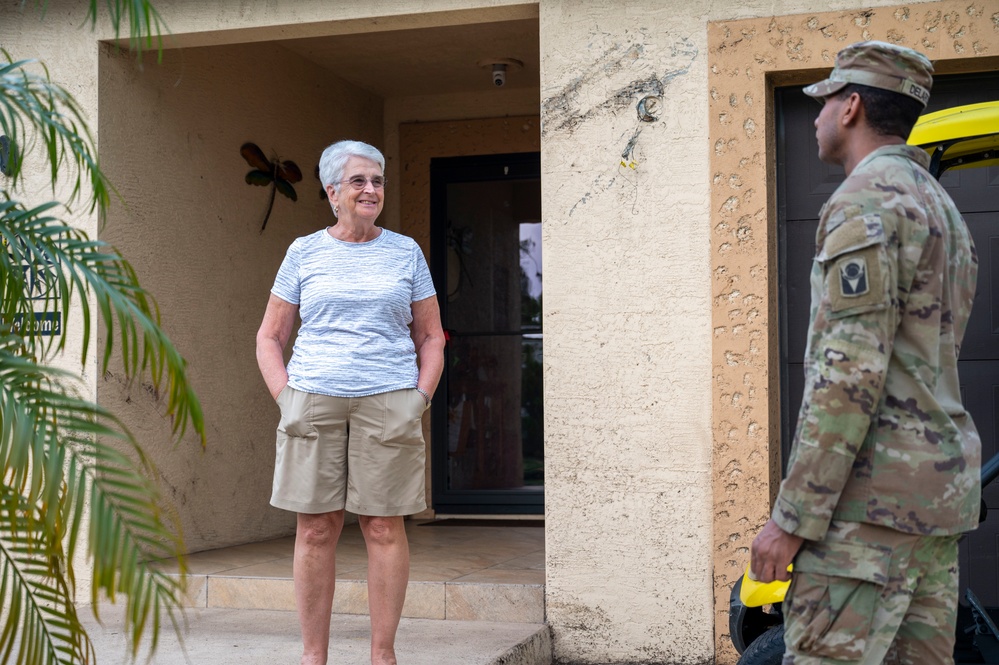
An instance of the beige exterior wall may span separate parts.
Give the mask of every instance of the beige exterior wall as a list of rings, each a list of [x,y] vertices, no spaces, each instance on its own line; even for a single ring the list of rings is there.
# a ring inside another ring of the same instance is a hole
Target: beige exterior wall
[[[710,456],[710,334],[708,199],[704,22],[675,3],[565,2],[541,2],[543,242],[545,265],[545,364],[547,617],[553,628],[556,657],[571,663],[707,663],[712,658]],[[636,104],[645,97],[658,98],[646,107],[653,121],[641,121]]]
[[[837,2],[705,3],[684,14],[676,5],[541,2],[542,99],[546,280],[546,415],[548,578],[548,618],[554,629],[557,656],[572,662],[707,662],[715,645],[718,662],[735,662],[727,633],[728,591],[748,559],[748,544],[767,516],[778,473],[777,338],[772,148],[772,85],[817,79],[843,44],[873,37],[910,45],[945,61],[940,71],[995,69],[999,48],[999,14],[983,2],[909,4]],[[641,125],[635,104],[645,94],[661,96],[659,120]],[[715,587],[714,617],[705,613],[704,583]],[[705,431],[706,399],[711,405],[712,433]],[[705,482],[712,484],[713,508],[707,505]],[[652,75],[665,84],[661,93],[649,84]]]
[[[540,115],[544,210],[547,608],[560,662],[604,663],[734,663],[727,636],[727,590],[746,562],[752,535],[766,518],[775,483],[778,426],[771,91],[775,81],[800,82],[818,78],[842,45],[868,36],[916,46],[953,71],[999,68],[999,11],[985,0],[895,4],[879,0],[712,0],[702,3],[577,0],[383,0],[365,4],[192,2],[165,0],[156,3],[173,33],[164,63],[137,71],[130,57],[102,53],[96,41],[111,34],[81,29],[83,5],[50,7],[42,23],[30,5],[21,17],[18,1],[0,6],[0,44],[16,57],[38,56],[77,96],[98,131],[103,159],[124,198],[103,234],[121,246],[159,299],[169,331],[188,360],[208,417],[209,449],[200,454],[189,440],[170,448],[160,408],[138,385],[128,388],[88,367],[86,386],[154,445],[193,550],[286,533],[291,523],[267,507],[274,410],[259,385],[252,354],[253,337],[274,271],[290,238],[326,223],[312,167],[327,136],[316,137],[329,117],[385,146],[390,181],[402,180],[403,124]],[[273,39],[520,18],[540,16],[542,68],[539,93],[517,92],[495,106],[473,93],[384,99],[373,97],[265,42]],[[267,190],[245,186],[238,146],[247,139],[298,163],[304,173],[297,204],[278,197],[266,233],[257,234]],[[385,226],[425,236],[391,189],[383,219]],[[79,357],[79,333],[71,331],[69,359]],[[45,173],[33,172],[28,186],[42,191]],[[83,216],[79,226],[96,233],[96,221]]]

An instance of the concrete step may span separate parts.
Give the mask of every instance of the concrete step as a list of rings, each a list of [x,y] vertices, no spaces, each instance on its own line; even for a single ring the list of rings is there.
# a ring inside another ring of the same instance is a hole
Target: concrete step
[[[545,622],[544,589],[544,528],[531,526],[497,527],[440,526],[427,523],[407,524],[411,555],[410,581],[402,616],[414,619],[540,624]],[[294,538],[290,537],[192,554],[187,558],[188,578],[186,605],[190,608],[294,611],[295,603],[292,573]],[[367,555],[358,525],[345,526],[337,551],[336,589],[333,610],[334,614],[367,615]],[[177,562],[168,560],[160,565],[166,572],[177,572]]]
[[[109,605],[101,608],[102,625],[98,625],[87,608],[80,609],[101,665],[131,665],[138,662],[154,665],[295,665],[300,661],[301,645],[296,613],[287,611],[190,608],[185,611],[185,626],[179,638],[168,625],[161,630],[159,646],[150,660],[148,648],[143,649],[135,661],[127,651],[122,607]],[[397,636],[396,651],[400,663],[407,665],[552,665],[552,640],[548,627],[540,624],[450,620],[402,619]],[[335,615],[332,622],[329,663],[339,665],[368,665],[370,631],[367,617],[352,615]]]
[[[536,623],[544,623],[544,585],[523,583],[431,581],[410,581],[402,615],[407,618],[443,620]],[[293,580],[289,578],[242,577],[237,573],[206,575],[191,575],[188,579],[188,593],[186,606],[194,608],[295,611],[295,602]],[[366,580],[356,580],[337,578],[333,614],[368,615],[367,584]]]

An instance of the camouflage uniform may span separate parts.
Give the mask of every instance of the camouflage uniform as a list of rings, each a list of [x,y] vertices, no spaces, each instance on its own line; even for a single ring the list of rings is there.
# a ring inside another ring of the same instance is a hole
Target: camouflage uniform
[[[960,402],[957,361],[975,290],[977,262],[970,233],[951,199],[926,170],[929,158],[925,151],[900,144],[877,148],[860,161],[822,209],[811,280],[812,305],[805,362],[805,390],[789,466],[771,517],[784,531],[807,539],[795,560],[793,580],[786,604],[785,664],[863,662],[938,663],[952,662],[957,596],[957,534],[977,527],[980,495],[980,441],[972,421]],[[814,96],[827,96],[851,82],[888,88],[865,74],[894,73],[911,65],[928,68],[921,80],[918,71],[899,87],[915,85],[907,94],[926,103],[931,82],[929,61],[912,51],[897,59],[899,48],[867,43],[845,48],[830,79],[805,90]],[[862,60],[875,50],[875,60]]]

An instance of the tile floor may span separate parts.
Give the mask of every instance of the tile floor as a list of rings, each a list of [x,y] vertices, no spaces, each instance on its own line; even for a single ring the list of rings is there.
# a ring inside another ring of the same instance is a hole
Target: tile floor
[[[543,623],[545,570],[544,531],[543,526],[434,526],[425,521],[407,521],[411,555],[411,575],[403,616],[413,618],[535,623]],[[295,610],[292,578],[293,536],[269,541],[197,553],[188,557],[188,580],[186,601],[189,606],[237,609]],[[334,614],[367,614],[366,552],[358,524],[346,525],[338,546]],[[176,562],[166,561],[162,565],[167,572],[176,571]]]

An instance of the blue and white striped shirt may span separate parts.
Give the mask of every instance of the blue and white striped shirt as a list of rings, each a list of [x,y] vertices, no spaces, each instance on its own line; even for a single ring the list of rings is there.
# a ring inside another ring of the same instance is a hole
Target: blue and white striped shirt
[[[416,354],[409,327],[413,319],[411,304],[436,294],[425,258],[417,243],[408,237],[383,228],[377,238],[361,244],[336,240],[324,229],[295,240],[288,249],[271,291],[278,298],[299,306],[301,324],[288,367],[289,385],[299,391],[342,397],[357,397],[416,387],[418,375]]]

